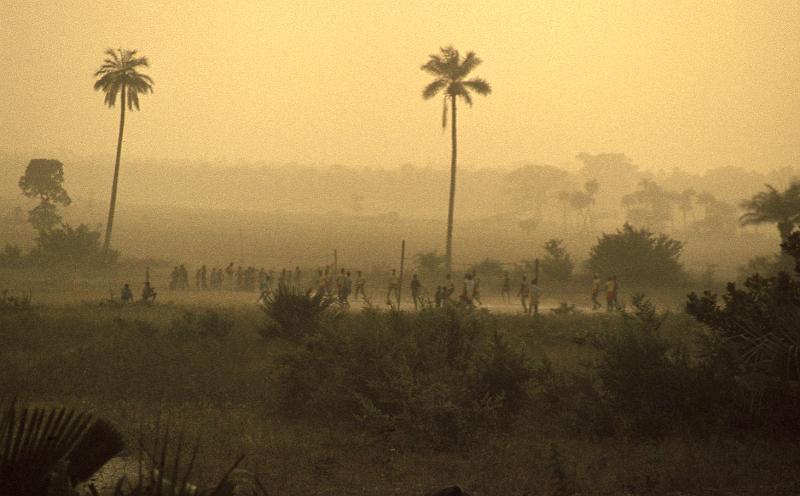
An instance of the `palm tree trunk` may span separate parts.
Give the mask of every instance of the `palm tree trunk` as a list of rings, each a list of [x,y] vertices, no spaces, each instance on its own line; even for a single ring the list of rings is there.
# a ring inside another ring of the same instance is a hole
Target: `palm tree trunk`
[[[117,192],[119,171],[120,166],[121,152],[125,119],[126,91],[124,84],[121,89],[121,97],[120,102],[121,106],[119,131],[114,172],[109,211],[103,248],[104,254],[108,255],[113,224]]]
[[[451,136],[452,143],[451,154],[451,170],[448,215],[446,246],[446,262],[448,274],[452,268],[452,239],[453,229],[454,209],[456,178],[457,148],[456,107],[456,100],[455,96],[451,96],[452,105],[451,128],[452,135]]]

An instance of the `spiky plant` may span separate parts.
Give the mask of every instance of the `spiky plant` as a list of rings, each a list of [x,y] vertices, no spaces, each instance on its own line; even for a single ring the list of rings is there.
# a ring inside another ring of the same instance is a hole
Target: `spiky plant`
[[[123,448],[121,435],[107,422],[93,419],[91,415],[64,408],[18,408],[13,400],[0,414],[0,495],[28,496],[69,495],[75,484],[86,480]]]
[[[440,49],[440,53],[430,55],[428,61],[420,68],[437,78],[425,87],[422,95],[424,99],[431,99],[442,91],[444,95],[442,121],[442,127],[446,129],[447,121],[448,103],[451,109],[451,167],[446,246],[446,261],[448,273],[452,266],[452,240],[455,194],[457,154],[457,108],[456,101],[460,98],[470,106],[472,105],[472,92],[485,96],[491,94],[491,88],[488,82],[482,78],[465,79],[482,61],[471,50],[462,58],[458,50],[451,46]]]
[[[108,253],[114,217],[125,119],[126,105],[128,110],[139,110],[139,94],[152,93],[153,80],[147,75],[140,73],[138,69],[150,67],[147,57],[139,57],[136,50],[107,49],[105,53],[107,57],[94,76],[98,78],[94,85],[94,91],[101,91],[105,94],[104,101],[109,108],[115,107],[118,94],[120,99],[120,122],[109,211],[103,248],[104,252]]]
[[[245,457],[240,455],[217,483],[205,488],[197,486],[191,482],[195,474],[199,443],[191,445],[185,443],[185,435],[181,432],[173,436],[168,427],[160,432],[160,422],[156,422],[156,430],[149,443],[144,434],[140,435],[137,453],[137,479],[131,482],[124,476],[118,480],[113,492],[114,496],[252,496],[267,495],[265,490],[255,475],[238,467]]]
[[[276,335],[295,342],[302,340],[304,336],[314,333],[317,329],[323,314],[335,301],[322,291],[313,292],[309,290],[304,292],[284,286],[279,286],[278,290],[264,299],[263,309],[269,320],[269,325],[260,331],[265,338]]]

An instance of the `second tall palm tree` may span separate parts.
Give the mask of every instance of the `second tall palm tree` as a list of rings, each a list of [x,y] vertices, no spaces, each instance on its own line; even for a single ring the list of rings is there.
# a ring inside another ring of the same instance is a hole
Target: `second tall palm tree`
[[[465,79],[473,69],[482,62],[473,52],[469,52],[462,58],[454,47],[441,48],[439,54],[430,55],[429,61],[420,68],[437,78],[423,89],[423,98],[427,100],[444,91],[444,97],[442,119],[442,126],[446,129],[447,121],[448,103],[451,109],[451,166],[446,245],[446,261],[448,273],[452,267],[452,242],[455,196],[457,161],[457,98],[463,99],[468,105],[472,105],[471,91],[484,96],[491,93],[491,88],[488,82],[480,78]]]
[[[136,57],[137,50],[109,49],[105,52],[107,56],[103,64],[95,74],[98,79],[94,86],[95,91],[103,91],[105,95],[105,104],[110,108],[115,106],[117,95],[120,95],[120,121],[114,172],[108,218],[107,222],[103,250],[107,254],[109,249],[115,210],[125,118],[126,104],[128,110],[139,110],[139,95],[152,91],[153,81],[149,76],[139,73],[137,69],[143,67],[149,67],[149,63],[146,57]]]

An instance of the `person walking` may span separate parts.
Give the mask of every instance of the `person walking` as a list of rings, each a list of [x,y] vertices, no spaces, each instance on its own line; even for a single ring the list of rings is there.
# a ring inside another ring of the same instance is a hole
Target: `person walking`
[[[529,314],[538,315],[539,313],[539,307],[540,299],[542,291],[538,283],[538,279],[534,277],[531,281],[529,295],[530,301],[528,310]]]
[[[128,283],[125,283],[121,291],[121,300],[123,304],[127,304],[133,301],[133,293]]]
[[[617,309],[617,305],[616,284],[615,276],[610,276],[606,282],[606,294],[607,312],[612,312]]]
[[[523,313],[527,315],[528,313],[528,300],[530,292],[530,287],[527,281],[527,277],[523,274],[522,279],[518,293],[519,298],[523,308]]]
[[[356,274],[355,288],[355,292],[354,296],[357,300],[359,297],[359,295],[366,300],[367,296],[365,293],[365,279],[362,274],[362,271],[358,270]]]
[[[474,305],[474,298],[475,282],[471,273],[467,272],[465,275],[462,291],[460,298],[463,303],[469,308],[472,308]]]
[[[410,285],[411,292],[415,311],[418,310],[418,303],[421,297],[422,285],[416,273],[414,273],[411,280]]]
[[[600,303],[598,299],[601,287],[601,280],[598,274],[596,272],[593,276],[591,291],[592,310],[595,311],[600,308],[602,308],[602,304]]]
[[[387,285],[386,305],[393,306],[393,297],[396,302],[399,298],[399,279],[396,274],[396,270],[392,269]]]
[[[511,284],[509,274],[506,270],[503,275],[501,292],[501,296],[504,304],[511,304]]]

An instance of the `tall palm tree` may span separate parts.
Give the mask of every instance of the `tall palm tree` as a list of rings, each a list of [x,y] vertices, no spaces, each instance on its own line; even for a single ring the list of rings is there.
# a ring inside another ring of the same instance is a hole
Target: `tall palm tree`
[[[94,85],[94,91],[101,91],[105,94],[104,103],[110,108],[115,106],[118,94],[120,98],[120,122],[110,204],[103,249],[107,253],[109,249],[115,210],[117,190],[126,107],[130,110],[139,110],[139,94],[152,93],[153,80],[147,75],[141,73],[136,69],[149,67],[149,63],[146,57],[137,57],[137,50],[107,49],[105,53],[106,57],[102,65],[94,76],[98,78]]]
[[[794,228],[800,221],[800,182],[794,180],[786,190],[782,192],[770,185],[766,185],[767,190],[758,193],[748,200],[743,201],[740,206],[747,211],[739,218],[742,225],[755,225],[765,223],[776,223],[783,243],[787,240]]]
[[[447,125],[448,102],[451,109],[451,168],[446,247],[446,262],[448,271],[450,271],[452,262],[452,239],[455,195],[457,155],[457,107],[456,102],[459,97],[470,106],[472,105],[471,91],[484,96],[491,93],[491,88],[488,82],[481,78],[465,79],[482,61],[473,52],[469,52],[462,58],[454,47],[441,48],[439,54],[430,55],[428,62],[420,68],[437,78],[425,87],[422,95],[425,100],[432,98],[441,92],[444,92],[442,123],[443,130]]]

